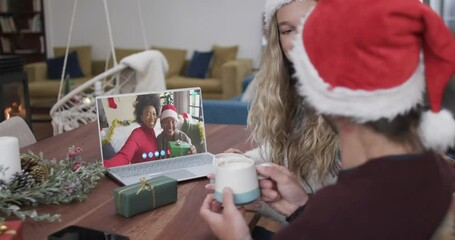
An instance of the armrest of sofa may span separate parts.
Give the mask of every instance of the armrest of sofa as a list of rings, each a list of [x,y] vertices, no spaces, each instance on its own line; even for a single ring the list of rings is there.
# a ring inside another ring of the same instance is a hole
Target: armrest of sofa
[[[245,125],[247,124],[248,108],[248,102],[245,102],[233,100],[203,100],[204,123],[222,124]]]
[[[222,96],[223,99],[228,99],[240,94],[241,94],[242,90],[242,83],[244,79],[247,75],[251,74],[252,70],[252,59],[236,59],[238,60],[229,61],[224,64],[221,71],[222,91],[223,91]]]
[[[34,63],[26,64],[24,67],[24,71],[26,72],[27,76],[28,82],[34,82],[43,81],[47,79],[47,67],[45,62],[38,62]]]
[[[95,76],[96,76],[102,73],[106,70],[106,61],[102,60],[93,60],[92,63],[92,75]]]

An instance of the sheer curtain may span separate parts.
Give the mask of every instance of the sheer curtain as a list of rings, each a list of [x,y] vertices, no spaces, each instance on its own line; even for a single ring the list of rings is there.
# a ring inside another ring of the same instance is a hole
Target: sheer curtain
[[[424,2],[430,4],[430,5],[434,10],[440,14],[450,28],[455,34],[455,1],[453,0],[424,0]]]
[[[444,0],[443,7],[442,15],[444,19],[449,26],[449,27],[453,30],[451,31],[455,33],[455,1],[453,0]]]

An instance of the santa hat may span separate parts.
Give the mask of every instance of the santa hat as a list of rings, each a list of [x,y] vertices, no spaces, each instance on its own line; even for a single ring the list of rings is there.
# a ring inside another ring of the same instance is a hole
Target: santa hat
[[[283,6],[292,2],[296,0],[266,0],[264,12],[264,23],[266,28],[268,28],[272,19],[276,12],[278,10]],[[298,1],[306,1],[304,0],[297,0]]]
[[[381,118],[392,119],[400,114],[404,114],[419,105],[423,104],[425,91],[429,94],[430,111],[423,113],[418,131],[420,138],[426,147],[437,150],[444,150],[455,144],[455,122],[450,112],[441,108],[444,88],[455,71],[455,38],[439,16],[426,5],[416,0],[384,0],[380,1],[362,0],[320,0],[312,12],[305,17],[294,44],[291,55],[299,82],[297,91],[322,114],[344,116],[352,118],[361,123],[377,120]]]
[[[160,116],[160,120],[162,120],[166,118],[171,117],[177,120],[178,115],[175,106],[171,104],[167,104],[162,107],[161,115]]]

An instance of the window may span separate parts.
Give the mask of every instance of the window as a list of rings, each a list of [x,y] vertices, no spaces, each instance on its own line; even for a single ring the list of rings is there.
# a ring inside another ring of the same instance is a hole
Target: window
[[[442,15],[445,21],[448,25],[451,30],[455,33],[455,1],[451,0],[445,0],[443,6],[443,15]]]
[[[199,90],[192,90],[191,92],[190,90],[189,101],[189,113],[192,117],[194,119],[201,121],[203,120],[201,104],[201,94]]]
[[[452,31],[453,32],[455,33],[455,1],[451,0],[424,0],[425,3],[429,3],[429,4],[437,13],[441,15],[441,16]]]

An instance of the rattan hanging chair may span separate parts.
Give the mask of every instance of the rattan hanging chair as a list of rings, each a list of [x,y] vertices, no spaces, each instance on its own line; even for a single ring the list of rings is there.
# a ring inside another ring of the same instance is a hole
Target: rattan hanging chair
[[[96,104],[95,102],[96,96],[105,95],[112,95],[116,94],[138,92],[137,86],[137,72],[126,64],[122,63],[118,64],[116,59],[107,5],[107,1],[103,0],[107,22],[108,29],[110,40],[111,53],[114,64],[113,67],[98,75],[72,90],[68,92],[68,79],[63,78],[66,67],[69,45],[71,37],[78,0],[75,0],[66,51],[61,79],[59,95],[57,103],[50,110],[54,135],[77,128],[97,119]],[[152,88],[146,88],[146,90],[154,89],[157,90],[162,90],[165,88],[164,83],[164,72],[163,74],[163,84],[158,84]],[[167,72],[167,63],[164,57],[160,57],[159,61],[166,66],[161,69]],[[143,28],[141,11],[138,0],[137,1],[138,10],[141,27]],[[144,46],[147,46],[147,41],[145,37],[145,32],[143,31]]]

